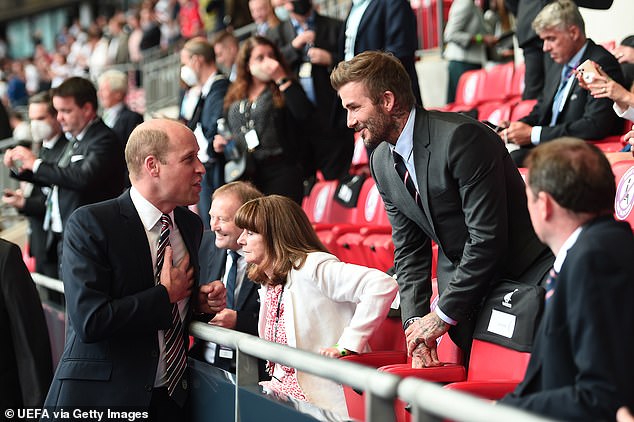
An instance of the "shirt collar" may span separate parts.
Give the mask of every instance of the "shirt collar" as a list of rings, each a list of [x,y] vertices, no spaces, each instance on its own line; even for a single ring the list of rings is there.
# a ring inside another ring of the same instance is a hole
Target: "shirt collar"
[[[151,231],[159,221],[163,213],[151,203],[141,195],[141,194],[133,185],[130,189],[130,194],[132,202],[135,207],[143,225],[147,231]],[[172,221],[174,222],[173,210],[168,214]]]
[[[48,149],[53,149],[58,141],[59,139],[59,135],[56,135],[51,138],[52,139],[44,140],[42,142],[42,147]]]
[[[98,119],[96,116],[95,118],[89,122],[75,138],[76,141],[81,141],[85,135],[87,131]],[[73,139],[73,135],[69,132],[65,132],[65,136],[69,141]]]
[[[558,273],[559,273],[562,267],[567,255],[568,250],[573,247],[577,240],[584,226],[580,226],[572,233],[562,245],[556,257],[553,265],[553,269]]]
[[[215,80],[215,78],[217,74],[217,72],[213,72],[209,77],[204,84],[201,89],[201,94],[204,98],[205,97],[207,96]]]
[[[586,50],[588,45],[588,41],[586,41],[582,47],[570,60],[570,61],[566,64],[574,69],[575,69],[579,66],[581,59],[585,53]]]
[[[406,124],[398,138],[395,146],[391,147],[392,151],[396,151],[406,162],[410,161],[413,150],[413,141],[414,125],[416,113],[415,107],[413,107],[410,113]]]
[[[104,112],[107,111],[112,114],[115,115],[119,114],[122,109],[123,109],[124,105],[123,103],[118,103],[104,110]]]

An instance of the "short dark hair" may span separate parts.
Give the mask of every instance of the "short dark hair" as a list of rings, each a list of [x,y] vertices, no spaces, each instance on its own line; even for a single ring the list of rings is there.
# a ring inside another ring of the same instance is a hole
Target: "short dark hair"
[[[57,115],[57,111],[54,107],[52,102],[52,98],[49,91],[43,91],[32,95],[29,99],[29,105],[34,104],[46,104],[48,108],[48,112],[51,116],[56,117]]]
[[[340,62],[332,72],[330,78],[333,88],[338,91],[342,86],[352,82],[361,82],[367,88],[369,98],[377,105],[385,91],[391,91],[395,96],[397,110],[404,112],[409,112],[416,102],[413,91],[410,77],[399,59],[390,53],[375,51],[367,51],[357,55],[350,60]]]
[[[74,98],[76,104],[81,107],[87,103],[91,103],[96,112],[98,108],[98,101],[96,89],[94,85],[90,80],[80,77],[71,77],[63,81],[58,87],[51,89],[51,97]]]
[[[183,49],[190,53],[192,55],[197,55],[202,57],[205,63],[215,63],[215,53],[212,45],[205,38],[201,37],[196,37],[189,40],[184,44]]]
[[[545,192],[551,195],[559,205],[575,213],[611,214],[614,210],[614,200],[616,192],[615,179],[609,162],[603,153],[595,146],[577,138],[564,137],[542,144],[530,152],[526,160],[526,164],[529,169],[528,176],[528,184],[533,193]]]

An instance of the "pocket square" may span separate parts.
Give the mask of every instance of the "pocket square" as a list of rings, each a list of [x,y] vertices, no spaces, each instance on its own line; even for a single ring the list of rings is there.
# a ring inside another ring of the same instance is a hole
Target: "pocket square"
[[[70,162],[73,163],[84,159],[84,155],[75,155],[71,156]]]

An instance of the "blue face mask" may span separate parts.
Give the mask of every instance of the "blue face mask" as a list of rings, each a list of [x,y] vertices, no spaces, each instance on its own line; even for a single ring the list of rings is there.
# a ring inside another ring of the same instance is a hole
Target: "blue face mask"
[[[280,21],[285,21],[289,19],[290,15],[289,11],[284,7],[286,6],[278,6],[276,7],[275,7],[274,11],[277,17]]]

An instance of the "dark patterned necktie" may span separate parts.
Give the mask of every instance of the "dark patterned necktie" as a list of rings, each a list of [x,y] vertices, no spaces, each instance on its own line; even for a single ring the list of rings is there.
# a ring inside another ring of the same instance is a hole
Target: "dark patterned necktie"
[[[186,353],[183,338],[183,326],[181,321],[177,303],[172,303],[172,323],[171,327],[164,331],[166,372],[168,393],[171,396],[182,377],[186,368]],[[169,234],[170,236],[171,219],[168,214],[163,214],[160,219],[161,227],[157,251],[156,282],[158,283],[160,279],[160,275],[164,261],[166,247],[170,245]]]
[[[235,291],[237,279],[237,274],[238,262],[240,255],[235,251],[230,250],[229,253],[232,258],[232,264],[228,273],[226,283],[226,301],[228,309],[235,309]]]
[[[548,302],[554,293],[555,291],[558,275],[558,273],[552,268],[549,274],[548,280],[547,278],[545,289],[546,289],[545,297],[545,301]]]
[[[407,190],[420,208],[423,208],[421,199],[419,194],[408,170],[407,169],[402,157],[395,151],[393,151],[394,165],[396,171],[403,182]]]

